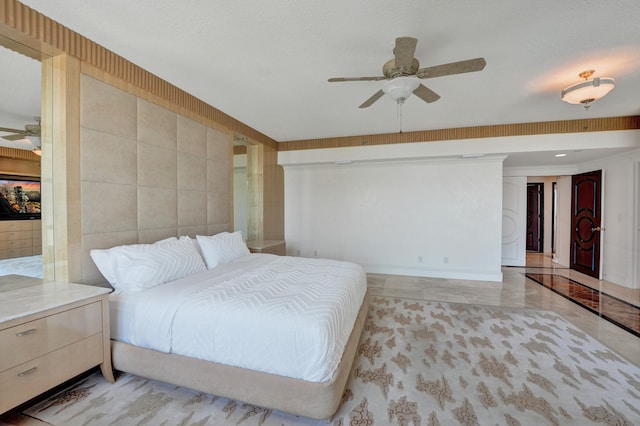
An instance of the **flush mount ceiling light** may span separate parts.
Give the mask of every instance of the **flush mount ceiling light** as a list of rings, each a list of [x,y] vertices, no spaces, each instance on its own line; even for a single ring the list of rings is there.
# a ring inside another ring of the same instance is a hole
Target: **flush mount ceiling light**
[[[578,75],[586,81],[584,81],[570,86],[562,90],[562,100],[571,104],[582,104],[587,109],[590,107],[591,103],[605,96],[615,88],[615,79],[608,77],[601,77],[591,78],[595,70],[587,70]]]

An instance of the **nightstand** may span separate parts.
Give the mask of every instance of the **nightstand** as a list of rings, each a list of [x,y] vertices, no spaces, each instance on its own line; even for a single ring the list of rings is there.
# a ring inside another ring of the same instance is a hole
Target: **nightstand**
[[[111,365],[108,298],[110,289],[85,285],[55,282],[27,286],[0,292],[0,396],[0,414],[5,412],[74,377],[98,365],[106,379],[113,383],[114,379]]]
[[[247,246],[252,253],[267,253],[279,255],[284,256],[286,255],[286,245],[284,240],[252,240],[246,242]]]

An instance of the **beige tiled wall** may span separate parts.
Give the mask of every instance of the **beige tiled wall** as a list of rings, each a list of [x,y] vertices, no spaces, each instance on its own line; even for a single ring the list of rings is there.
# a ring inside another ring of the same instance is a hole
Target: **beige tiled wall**
[[[88,255],[92,248],[108,248],[119,244],[148,243],[171,236],[209,234],[231,229],[231,185],[230,165],[232,160],[229,134],[213,129],[88,76],[81,75],[81,191],[83,263],[82,281],[86,283],[95,284],[105,281]]]

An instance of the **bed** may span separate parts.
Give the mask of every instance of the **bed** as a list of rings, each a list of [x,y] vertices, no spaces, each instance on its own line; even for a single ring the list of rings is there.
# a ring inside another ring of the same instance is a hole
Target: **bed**
[[[113,367],[118,370],[261,406],[315,419],[328,419],[337,411],[347,380],[367,314],[366,277],[361,267],[353,263],[324,259],[312,259],[249,253],[238,233],[225,233],[212,236],[163,240],[151,245],[122,246],[106,250],[94,250],[91,254],[99,269],[116,290],[110,297],[110,311]]]

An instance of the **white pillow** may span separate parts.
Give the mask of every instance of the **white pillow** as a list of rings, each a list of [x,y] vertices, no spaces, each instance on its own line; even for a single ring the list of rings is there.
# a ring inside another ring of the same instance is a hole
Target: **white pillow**
[[[129,293],[138,292],[190,275],[206,270],[206,265],[194,246],[189,240],[176,240],[169,242],[165,242],[161,244],[120,246],[111,253],[112,264],[116,279],[117,289]]]
[[[110,248],[111,249],[94,249],[90,251],[90,255],[100,272],[112,287],[116,288],[118,284],[115,272],[114,272],[111,254],[121,248],[126,246],[123,245]],[[170,237],[157,241],[152,244],[162,244],[168,242],[176,241],[177,237]],[[128,246],[142,246],[146,244],[134,244]]]
[[[111,262],[110,249],[93,249],[89,252],[91,257],[98,269],[110,285],[116,288],[117,284],[116,278],[113,269]]]
[[[125,292],[136,292],[207,269],[201,256],[192,241],[170,237],[151,244],[137,244],[117,246],[109,249],[97,249],[91,250],[90,255],[101,273],[113,288]]]
[[[250,254],[250,252],[243,240],[241,232],[237,232],[231,233],[226,232],[210,236],[195,235],[208,269],[212,269],[221,264],[227,263]]]
[[[182,236],[181,235],[180,240],[186,240],[191,242],[194,246],[200,255],[202,256],[202,252],[198,242],[196,238],[192,238],[188,236]]]

